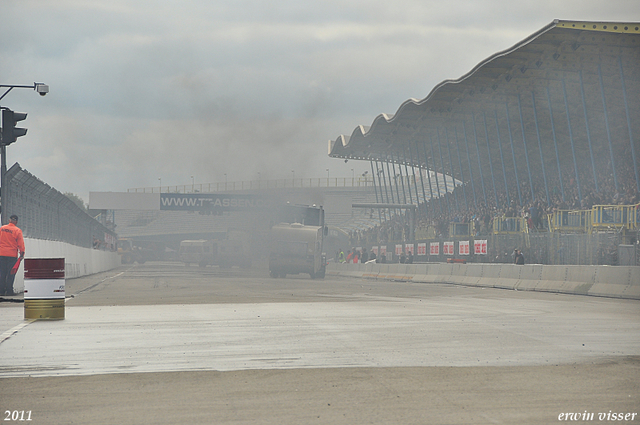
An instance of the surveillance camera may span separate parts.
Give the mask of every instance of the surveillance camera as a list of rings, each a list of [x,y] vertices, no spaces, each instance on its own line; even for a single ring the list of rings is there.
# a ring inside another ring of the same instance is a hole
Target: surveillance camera
[[[49,86],[44,84],[36,84],[36,90],[41,96],[45,96],[49,91]]]

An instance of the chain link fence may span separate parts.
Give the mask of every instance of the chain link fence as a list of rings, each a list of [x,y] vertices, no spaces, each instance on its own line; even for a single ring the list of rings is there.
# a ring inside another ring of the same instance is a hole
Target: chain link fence
[[[16,163],[7,171],[6,178],[9,183],[8,199],[2,199],[2,214],[16,214],[19,218],[19,226],[26,238],[59,241],[82,247],[100,247],[108,249],[114,249],[117,238],[116,234],[98,222],[66,196],[23,169]]]

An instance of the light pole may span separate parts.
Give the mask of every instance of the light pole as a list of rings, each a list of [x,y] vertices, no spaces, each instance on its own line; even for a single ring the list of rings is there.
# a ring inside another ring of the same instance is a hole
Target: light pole
[[[292,187],[295,187],[295,171],[293,170],[291,170],[292,174]]]
[[[192,194],[194,191],[194,177],[192,174],[191,178],[192,182]]]
[[[329,187],[329,170],[328,168],[326,169],[327,173],[327,187]]]
[[[161,194],[162,187],[161,178],[158,178],[159,182],[159,191]]]
[[[16,138],[25,135],[27,130],[15,128],[16,121],[24,120],[27,114],[23,113],[15,113],[7,108],[1,108],[3,111],[3,121],[5,121],[4,117],[10,117],[7,122],[2,123],[4,128],[0,133],[0,198],[2,202],[1,219],[1,225],[8,224],[9,220],[9,210],[8,212],[10,192],[9,187],[10,182],[6,178],[6,146],[14,142]],[[45,96],[49,91],[49,86],[44,83],[35,83],[31,86],[23,85],[0,85],[0,88],[8,88],[0,97],[0,101],[14,88],[30,88],[36,90],[41,96]]]
[[[224,173],[225,181],[225,192],[227,189],[227,175],[228,174]]]

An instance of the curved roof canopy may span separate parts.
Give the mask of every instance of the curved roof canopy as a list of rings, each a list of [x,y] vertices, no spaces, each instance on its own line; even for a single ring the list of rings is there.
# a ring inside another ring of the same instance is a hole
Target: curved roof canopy
[[[597,184],[605,179],[597,173],[624,174],[640,192],[638,173],[640,126],[640,23],[555,21],[515,45],[486,59],[461,78],[441,82],[422,100],[408,99],[393,116],[382,114],[375,118],[370,127],[358,126],[350,136],[341,136],[330,142],[329,157],[402,163],[438,171],[465,182],[476,181],[489,191],[504,191],[514,185],[530,187],[533,195],[535,182],[544,179],[546,188],[565,180]]]

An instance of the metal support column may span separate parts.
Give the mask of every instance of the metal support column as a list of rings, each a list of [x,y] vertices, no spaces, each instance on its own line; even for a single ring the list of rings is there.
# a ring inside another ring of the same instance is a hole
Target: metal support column
[[[466,147],[467,156],[469,168],[471,185],[472,186],[472,190],[474,201],[474,205],[477,206],[477,195],[476,195],[474,179],[472,169],[470,157],[469,146],[469,144],[466,131],[466,126],[464,120],[462,121],[463,125],[463,133],[465,141]]]
[[[608,115],[605,96],[604,87],[601,69],[601,64],[598,64],[598,70],[602,99],[606,131],[609,143],[609,147],[611,160],[612,169],[614,180],[615,189],[617,194],[619,192],[615,162],[612,141],[610,131]]]
[[[629,108],[627,100],[626,88],[623,69],[622,64],[621,58],[619,55],[618,60],[621,78],[622,91],[627,121],[628,130],[634,170],[636,182],[636,188],[640,193],[640,180],[638,168],[638,162],[636,161],[636,157],[630,117]]]
[[[404,182],[404,177],[402,174],[402,168],[400,163],[398,163],[398,167],[399,173],[398,175],[400,179],[401,183],[402,190],[404,203],[405,204],[407,203],[406,198],[406,194]],[[394,171],[394,175],[395,173],[395,162],[393,167]],[[398,159],[399,161],[399,156]],[[396,182],[397,184],[397,179]],[[399,200],[399,195],[398,198]]]
[[[438,202],[440,206],[440,210],[441,214],[445,211],[443,211],[442,202],[442,195],[439,184],[438,173],[434,165],[434,170],[435,176],[436,186],[438,197]],[[433,146],[433,141],[431,136],[430,138],[430,143],[433,160],[435,164],[435,158]]]
[[[486,118],[486,114],[487,113],[483,112],[483,121],[487,146],[489,162],[491,175],[493,188],[494,192],[494,198],[496,203],[496,207],[499,208],[499,202],[495,182],[494,174],[492,164],[492,157],[490,147]]]
[[[395,159],[394,161],[392,156],[392,164],[393,174],[394,184],[396,188],[396,198],[399,204],[400,202],[400,192],[398,182],[398,176],[400,176],[396,173],[395,164]],[[403,203],[407,204],[406,203],[406,195]]]
[[[423,195],[423,203],[426,207],[428,201],[426,195],[426,193],[424,185],[424,181],[421,163],[419,157],[418,145],[416,141],[416,152],[418,159],[418,167],[420,175],[422,193]],[[413,159],[412,154],[411,146],[409,146],[409,152],[411,159],[412,163],[414,163]]]
[[[596,191],[598,191],[598,181],[596,171],[596,167],[593,154],[592,141],[590,135],[590,131],[589,122],[586,103],[586,99],[584,89],[582,70],[580,70],[579,73],[580,85],[582,102],[585,121],[586,133],[591,161],[594,182]]]
[[[407,164],[406,151],[405,147],[403,145],[403,151],[402,149],[403,156],[403,160],[405,168],[405,172],[407,179],[407,191],[408,189],[410,203],[413,204],[413,202],[411,190],[411,186],[409,178],[409,173]],[[417,199],[417,195],[416,193],[416,197]]]
[[[506,198],[508,206],[510,203],[510,197],[507,182],[507,178],[506,169],[504,161],[502,146],[498,119],[497,110],[494,110],[497,139],[499,149],[501,162],[505,187]]]
[[[563,93],[566,113],[568,125],[568,129],[573,159],[574,167],[574,174],[575,174],[580,204],[582,204],[582,197],[580,181],[577,164],[573,136],[570,115],[567,96],[566,85],[565,78],[562,79]]]
[[[514,165],[514,171],[516,183],[517,192],[520,206],[524,206],[523,205],[520,186],[518,174],[517,169],[517,161],[516,163],[514,144],[511,126],[510,123],[510,119],[508,101],[506,103],[505,101],[508,131],[510,140],[512,156],[513,161]]]
[[[386,198],[386,203],[390,203],[389,199],[388,186],[386,177],[385,172],[385,167],[383,162],[381,159],[380,163],[381,162],[380,166],[381,166],[383,180]],[[389,219],[391,219],[391,213],[389,210]]]
[[[546,90],[547,94],[548,103],[550,116],[550,121],[556,156],[558,172],[559,179],[560,181],[560,185],[562,200],[565,201],[565,197],[563,185],[563,181],[561,168],[559,154],[558,146],[553,115],[552,105],[550,95],[549,87],[547,86]]]
[[[430,202],[434,201],[433,189],[430,175],[431,171],[428,165],[428,157],[426,149],[426,144],[424,140],[423,141],[423,147],[425,158],[425,164],[427,175],[430,192]]]
[[[532,177],[528,155],[527,143],[526,142],[525,127],[523,117],[522,106],[521,101],[520,94],[517,95],[519,109],[522,134],[525,156],[527,167],[529,179],[529,183],[531,192],[531,197],[532,203],[535,199],[535,193],[534,191]]]
[[[370,161],[371,170],[372,174],[374,190],[376,199],[376,203],[380,203],[380,201],[378,195],[378,191],[376,185],[376,179],[375,181],[376,173],[373,167],[373,161]],[[382,223],[382,218],[381,213],[379,208],[378,210],[379,222]]]
[[[444,200],[445,198],[445,203],[447,207],[447,210],[450,215],[451,211],[451,210],[449,202],[448,189],[447,178],[446,180],[445,170],[442,153],[441,147],[441,143],[439,135],[439,130],[436,129],[437,134],[438,148],[441,161],[443,182],[444,183],[445,193]]]
[[[472,114],[473,126],[474,136],[476,144],[476,151],[479,168],[480,175],[483,194],[483,198],[486,207],[487,203],[486,190],[483,176],[481,158],[480,159],[479,143],[477,135],[476,122],[475,118],[475,114]]]
[[[458,157],[460,170],[461,174],[460,179],[462,183],[463,194],[463,198],[465,202],[465,208],[468,209],[468,205],[466,191],[466,187],[467,185],[464,179],[463,169],[460,155],[460,151],[458,138],[457,131],[457,127],[454,126],[454,133],[456,144],[457,155]]]
[[[376,172],[378,177],[378,181],[380,186],[380,194],[381,202],[385,203],[385,197],[384,195],[387,191],[383,165],[381,159],[380,161],[376,160]],[[392,217],[387,218],[387,210],[382,210],[385,221]],[[386,202],[388,203],[388,193]],[[384,192],[382,191],[384,187]]]
[[[444,127],[445,136],[445,140],[450,163],[451,174],[450,175],[452,179],[452,184],[453,186],[452,191],[453,197],[455,201],[456,206],[456,210],[459,210],[458,193],[459,192],[454,189],[456,189],[455,178],[455,173],[453,167],[453,163],[451,153],[450,144],[448,138],[448,133],[446,127]]]
[[[551,205],[550,199],[547,181],[543,154],[542,145],[537,114],[536,107],[535,99],[535,95],[533,91],[531,92],[532,98],[532,103],[534,118],[534,120],[539,147],[541,163],[546,196],[547,201],[547,205]]]

